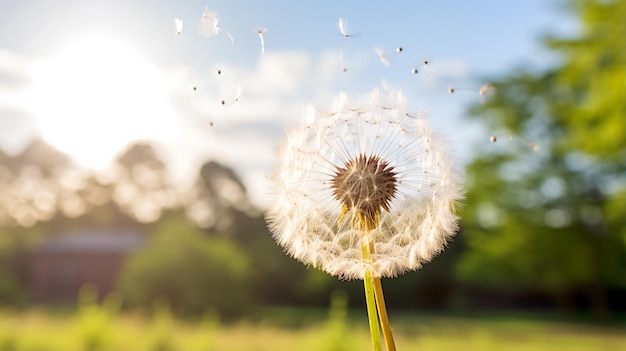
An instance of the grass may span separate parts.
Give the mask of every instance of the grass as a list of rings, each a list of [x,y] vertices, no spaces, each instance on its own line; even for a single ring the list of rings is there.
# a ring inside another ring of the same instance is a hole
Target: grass
[[[94,306],[67,313],[52,313],[46,310],[31,310],[19,313],[6,311],[0,313],[0,351],[26,350],[31,351],[61,350],[65,351],[128,350],[172,350],[235,351],[242,350],[275,351],[296,349],[300,351],[317,350],[339,351],[344,350],[372,350],[365,310],[347,311],[341,304],[330,310],[291,308],[274,308],[261,310],[254,316],[237,322],[221,323],[217,317],[209,315],[203,320],[191,323],[175,319],[162,310],[152,318],[132,313],[117,314]],[[544,318],[526,314],[484,314],[476,316],[459,316],[389,311],[398,350],[419,350],[428,351],[451,350],[546,350],[550,351],[565,350],[626,350],[626,326],[622,323],[603,325]]]

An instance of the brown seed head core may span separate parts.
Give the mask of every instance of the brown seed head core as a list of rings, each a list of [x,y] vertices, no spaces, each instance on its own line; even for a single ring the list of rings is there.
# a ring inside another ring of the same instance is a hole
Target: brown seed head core
[[[393,167],[377,156],[367,156],[363,154],[348,161],[341,167],[337,166],[332,182],[331,188],[336,199],[342,203],[345,209],[350,210],[356,210],[359,216],[369,224],[373,224],[377,219],[380,214],[381,208],[389,212],[391,202],[395,194],[397,185],[396,174]]]

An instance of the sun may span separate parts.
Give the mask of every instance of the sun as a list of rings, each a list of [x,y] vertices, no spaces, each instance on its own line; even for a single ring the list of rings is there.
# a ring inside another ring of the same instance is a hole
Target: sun
[[[169,104],[168,89],[165,76],[133,49],[122,41],[103,35],[95,35],[78,39],[68,45],[51,58],[42,62],[34,69],[29,107],[36,119],[42,136],[48,143],[65,152],[81,166],[98,169],[106,168],[119,150],[135,139],[169,139],[177,129],[172,108]]]

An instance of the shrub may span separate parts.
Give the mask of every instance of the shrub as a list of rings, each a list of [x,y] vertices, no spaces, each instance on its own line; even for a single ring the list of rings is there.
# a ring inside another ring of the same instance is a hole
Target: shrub
[[[128,302],[136,306],[149,307],[157,299],[164,299],[168,301],[173,312],[180,315],[199,316],[209,311],[216,311],[226,316],[240,315],[250,306],[251,296],[248,282],[249,274],[249,266],[248,259],[237,246],[227,239],[222,237],[208,236],[195,227],[177,222],[169,222],[158,225],[147,246],[128,260],[121,278],[121,291]]]

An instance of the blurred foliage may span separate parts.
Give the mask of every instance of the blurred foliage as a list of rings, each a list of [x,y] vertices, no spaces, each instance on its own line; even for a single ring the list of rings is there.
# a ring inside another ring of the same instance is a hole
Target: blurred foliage
[[[0,228],[0,306],[23,307],[27,304],[28,300],[26,289],[27,282],[29,277],[29,253],[39,234],[38,230],[31,228],[6,228]]]
[[[345,300],[339,295],[335,295],[331,309],[265,309],[262,316],[233,323],[220,323],[200,321],[194,322],[179,319],[169,313],[165,305],[149,319],[135,314],[121,313],[102,319],[98,315],[105,312],[95,308],[57,315],[41,310],[18,314],[0,311],[0,351],[43,350],[86,350],[84,330],[89,328],[84,323],[92,323],[87,313],[94,313],[94,318],[102,322],[101,343],[91,350],[131,350],[142,351],[171,350],[199,351],[240,350],[270,351],[291,350],[363,350],[372,349],[363,309],[345,309]],[[580,351],[603,350],[622,350],[626,348],[626,335],[623,324],[595,325],[568,320],[530,317],[526,315],[498,314],[467,316],[416,314],[402,312],[389,315],[394,325],[394,336],[399,350],[475,350],[479,351],[502,350],[563,350]],[[305,324],[294,327],[291,322],[305,320]]]
[[[327,344],[324,350],[331,351],[339,351],[352,349],[350,347],[350,341],[347,322],[348,302],[347,294],[341,290],[336,290],[331,296],[331,300],[326,332]]]
[[[121,291],[131,304],[149,308],[157,299],[163,299],[168,302],[174,312],[185,315],[201,315],[207,311],[216,310],[225,315],[239,315],[247,310],[251,303],[251,294],[249,282],[250,271],[249,260],[243,252],[229,240],[214,236],[207,236],[197,228],[189,224],[185,226],[176,221],[161,221],[155,228],[146,247],[129,259],[121,280]]]
[[[626,1],[572,0],[566,7],[580,20],[580,31],[572,38],[546,37],[546,47],[559,56],[559,64],[542,71],[519,69],[493,82],[495,94],[470,112],[493,130],[503,131],[495,143],[481,146],[483,152],[468,166],[467,199],[462,221],[466,249],[457,268],[460,278],[484,286],[513,290],[537,290],[553,294],[561,306],[571,305],[573,295],[584,294],[590,307],[600,316],[608,313],[607,289],[626,288]]]
[[[111,294],[106,297],[101,306],[98,302],[98,292],[96,287],[91,285],[86,285],[81,288],[79,296],[79,306],[77,315],[78,323],[78,329],[77,333],[82,342],[82,349],[86,351],[93,351],[106,349],[110,347],[113,322],[119,313],[121,299],[117,295]]]

